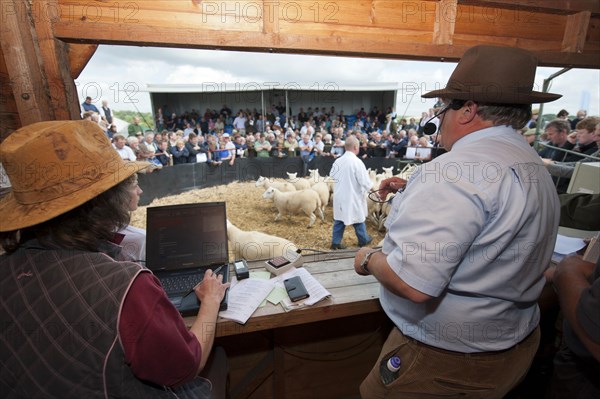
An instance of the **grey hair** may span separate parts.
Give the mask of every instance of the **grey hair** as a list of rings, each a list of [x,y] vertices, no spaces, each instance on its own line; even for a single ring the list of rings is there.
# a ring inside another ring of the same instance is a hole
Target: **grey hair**
[[[484,120],[493,122],[494,126],[508,125],[516,129],[521,129],[531,118],[532,115],[531,104],[512,104],[508,105],[500,104],[494,104],[478,103],[478,107],[477,114]]]

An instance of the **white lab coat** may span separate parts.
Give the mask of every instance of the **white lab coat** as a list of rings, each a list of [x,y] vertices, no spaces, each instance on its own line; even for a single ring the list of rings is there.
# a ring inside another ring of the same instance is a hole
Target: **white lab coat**
[[[339,157],[334,163],[331,170],[330,175],[335,180],[333,205],[334,211],[334,220],[342,221],[346,225],[350,225],[364,222],[368,213],[366,195],[373,185],[363,162],[351,151],[346,151],[343,156]]]

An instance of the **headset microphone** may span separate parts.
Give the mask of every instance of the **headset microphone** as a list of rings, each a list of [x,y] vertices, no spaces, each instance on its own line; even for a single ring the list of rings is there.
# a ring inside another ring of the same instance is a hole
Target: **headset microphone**
[[[426,135],[431,135],[437,132],[438,126],[434,123],[430,121],[443,114],[450,109],[457,110],[461,108],[464,105],[465,101],[459,100],[453,100],[453,101],[429,119],[423,128],[423,133]]]

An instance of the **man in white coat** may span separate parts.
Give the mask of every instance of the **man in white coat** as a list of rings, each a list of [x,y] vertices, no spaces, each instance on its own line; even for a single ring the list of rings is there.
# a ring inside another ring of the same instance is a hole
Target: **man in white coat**
[[[334,222],[331,249],[344,249],[342,242],[343,235],[346,225],[353,225],[358,239],[359,246],[365,246],[371,242],[372,238],[367,234],[365,220],[368,212],[366,194],[372,187],[372,182],[369,177],[365,165],[357,156],[359,149],[359,140],[353,136],[349,136],[345,143],[345,153],[333,163],[330,175],[335,180],[335,193],[333,202],[334,214]]]

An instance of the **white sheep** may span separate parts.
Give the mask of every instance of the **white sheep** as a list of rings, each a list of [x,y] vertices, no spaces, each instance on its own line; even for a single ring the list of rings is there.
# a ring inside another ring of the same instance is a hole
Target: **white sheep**
[[[311,186],[310,181],[304,178],[299,178],[297,177],[297,173],[294,173],[286,172],[288,176],[288,182],[294,185],[297,191],[298,190],[302,190],[309,189]]]
[[[311,186],[317,184],[317,183],[326,181],[327,177],[320,176],[319,173],[318,169],[309,169],[309,173],[310,175],[308,179],[311,185]]]
[[[303,212],[310,218],[309,229],[313,225],[316,220],[315,211],[319,213],[322,221],[324,221],[324,215],[321,208],[322,206],[319,194],[316,192],[310,189],[293,192],[282,192],[275,188],[269,187],[263,194],[263,198],[268,199],[272,199],[278,211],[275,221],[279,220],[283,214],[289,214]]]
[[[326,206],[329,204],[330,194],[329,188],[327,184],[328,183],[326,183],[322,181],[312,185],[311,189],[318,193],[321,201],[321,209],[324,215]]]
[[[384,171],[383,173],[385,178],[389,178],[393,176],[393,172],[394,166],[386,168],[387,167],[382,167],[383,171]]]
[[[266,178],[260,175],[255,184],[256,187],[263,187],[267,190],[269,187],[273,187],[283,192],[296,191],[296,187],[291,183],[287,182],[276,182]]]
[[[240,229],[227,220],[227,233],[230,244],[230,249],[233,253],[236,260],[241,259],[251,260],[270,259],[279,256],[285,256],[291,254],[296,253],[298,248],[291,241],[279,237],[256,231],[245,231]]]

